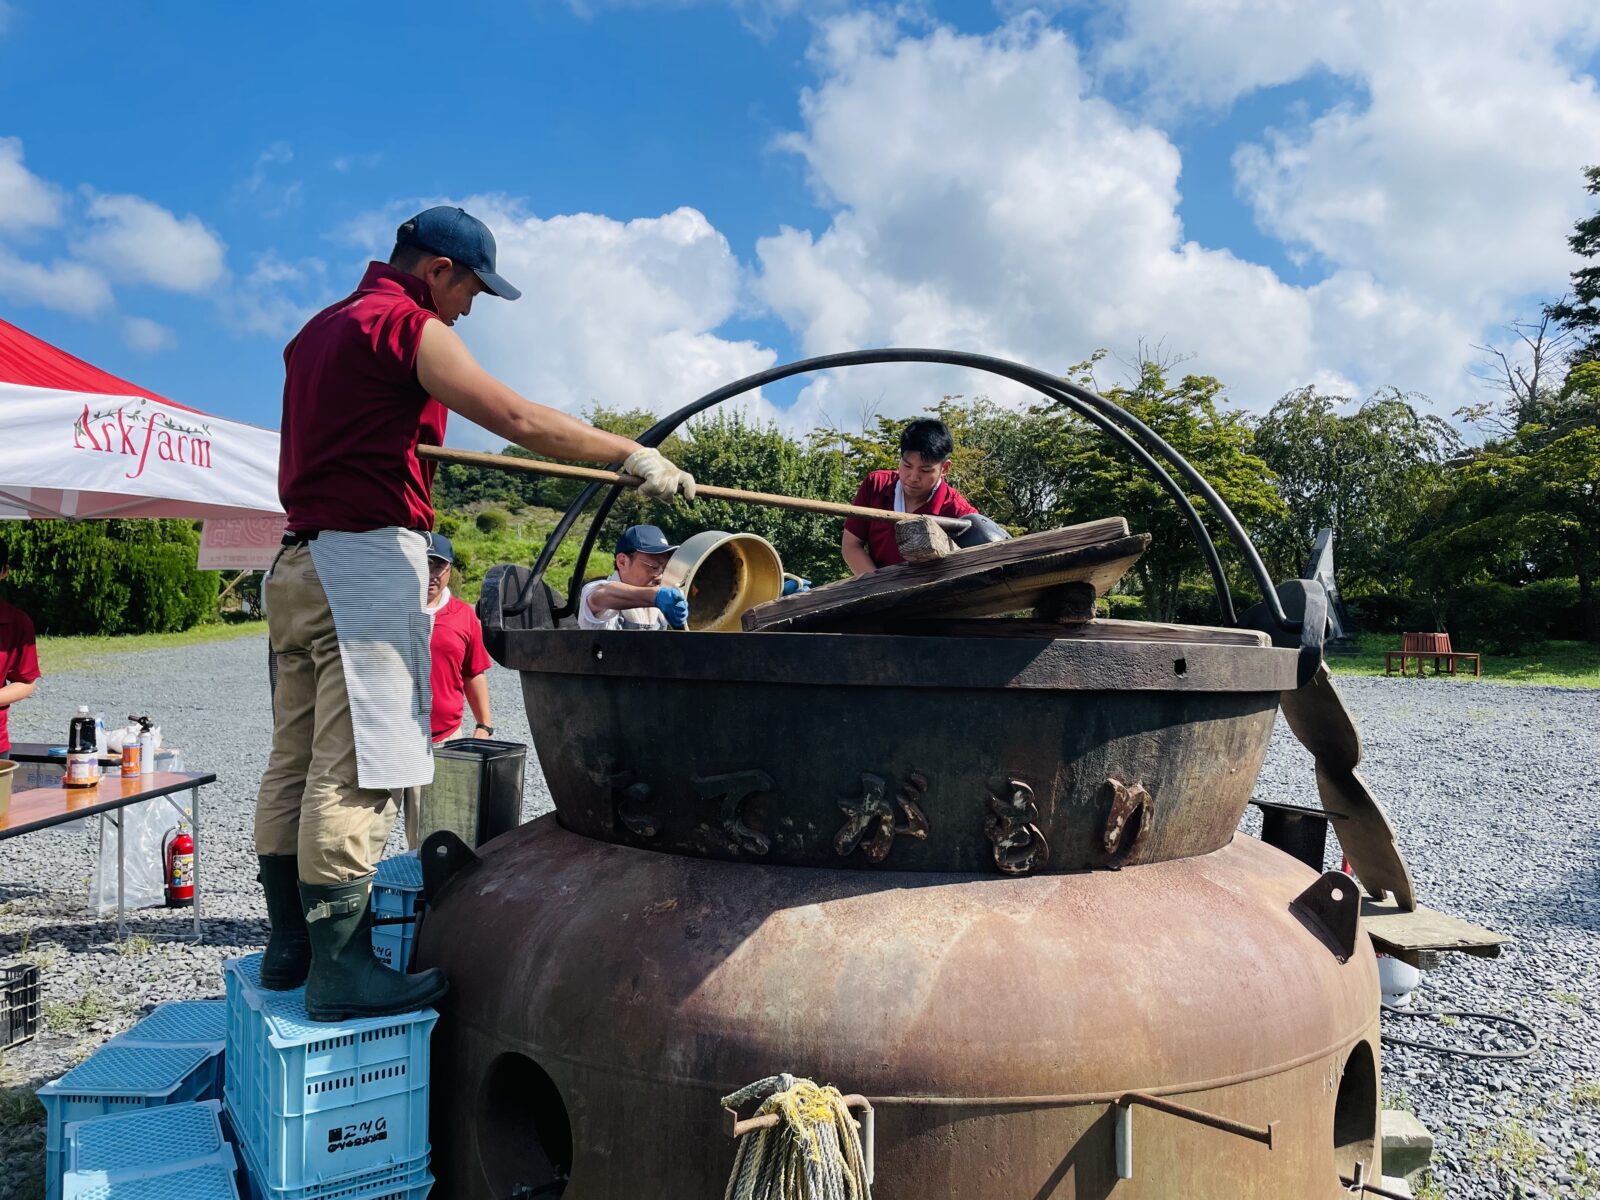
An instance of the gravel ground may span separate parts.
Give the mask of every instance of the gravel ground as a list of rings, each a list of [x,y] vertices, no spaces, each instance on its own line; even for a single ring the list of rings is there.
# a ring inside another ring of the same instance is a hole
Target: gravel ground
[[[1458,1058],[1388,1047],[1382,1067],[1389,1102],[1411,1107],[1436,1135],[1436,1194],[1464,1200],[1527,1196],[1600,1197],[1600,692],[1446,681],[1350,678],[1339,682],[1364,734],[1366,777],[1389,806],[1424,903],[1510,934],[1516,941],[1496,960],[1455,956],[1425,975],[1415,1006],[1509,1014],[1536,1026],[1543,1044],[1532,1057],[1504,1061]],[[58,1075],[159,1000],[220,993],[220,961],[260,947],[266,929],[251,848],[252,803],[270,741],[264,638],[254,637],[181,649],[116,655],[94,670],[50,677],[11,717],[17,740],[59,740],[76,703],[114,715],[147,710],[161,721],[167,742],[184,750],[189,768],[216,771],[203,808],[206,943],[198,948],[135,937],[118,945],[113,924],[85,917],[84,895],[93,864],[93,828],[66,827],[7,842],[0,856],[0,961],[25,952],[41,964],[47,1029],[0,1058],[0,1085],[29,1088]],[[40,1197],[43,1128],[18,1091],[0,1100],[0,1200]],[[1310,762],[1280,720],[1257,792],[1259,798],[1305,803],[1315,794]],[[1467,1046],[1519,1043],[1519,1031],[1386,1018],[1386,1028],[1403,1036]],[[516,677],[496,667],[490,677],[498,737],[530,741]],[[135,934],[181,932],[186,918],[153,908],[130,917]],[[523,814],[530,817],[550,808],[542,777],[530,769]]]

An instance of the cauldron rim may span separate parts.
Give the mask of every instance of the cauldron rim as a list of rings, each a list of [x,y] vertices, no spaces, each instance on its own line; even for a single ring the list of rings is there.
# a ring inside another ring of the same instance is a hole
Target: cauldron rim
[[[669,679],[711,684],[748,682],[876,688],[957,688],[1083,691],[1280,692],[1296,688],[1297,649],[1150,638],[1124,640],[1072,637],[971,637],[802,632],[742,634],[680,631],[650,634],[630,631],[587,631],[560,629],[504,629],[497,656],[502,665],[523,673]]]

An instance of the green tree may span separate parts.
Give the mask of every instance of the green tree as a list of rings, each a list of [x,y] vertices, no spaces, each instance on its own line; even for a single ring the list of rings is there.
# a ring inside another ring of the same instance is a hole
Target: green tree
[[[1600,573],[1600,361],[1575,365],[1552,411],[1553,424],[1524,424],[1510,437],[1485,443],[1457,472],[1453,489],[1434,506],[1433,531],[1415,546],[1424,567],[1421,585],[1448,603],[1449,590],[1480,580],[1522,585],[1539,579],[1576,578],[1585,638],[1600,640],[1595,590]]]
[[[783,433],[776,425],[754,422],[741,411],[711,414],[694,421],[672,457],[699,480],[726,486],[799,497],[849,502],[859,481],[846,455],[836,446],[808,445]],[[839,554],[842,521],[838,518],[759,505],[700,499],[693,505],[651,506],[650,517],[676,542],[705,529],[752,532],[774,544],[786,570],[821,582],[841,577],[846,571]]]
[[[1184,584],[1208,579],[1201,554],[1185,518],[1162,487],[1147,471],[1093,428],[1075,418],[1056,444],[1057,468],[1065,485],[1051,524],[1064,524],[1117,515],[1126,516],[1133,531],[1152,534],[1151,546],[1132,571],[1149,617],[1169,621],[1177,613]],[[1143,361],[1133,382],[1106,389],[1103,394],[1145,422],[1186,458],[1226,502],[1247,530],[1266,528],[1284,519],[1285,506],[1275,487],[1273,473],[1254,448],[1254,433],[1246,414],[1220,406],[1223,384],[1211,376],[1186,375],[1174,386],[1167,381],[1162,363]],[[1231,569],[1242,606],[1254,599],[1255,583],[1246,583],[1237,554],[1229,557],[1222,525],[1198,496],[1191,497]]]
[[[1404,547],[1414,531],[1419,514],[1447,484],[1446,462],[1461,449],[1459,438],[1447,422],[1418,412],[1407,396],[1394,387],[1379,392],[1349,412],[1340,412],[1350,402],[1307,387],[1288,393],[1256,424],[1254,450],[1277,477],[1277,489],[1285,504],[1283,518],[1256,528],[1256,541],[1275,578],[1298,576],[1318,529],[1333,528],[1341,586],[1348,592],[1397,589],[1406,577]]]
[[[1600,260],[1600,216],[1598,212],[1574,224],[1574,232],[1569,238],[1569,246],[1587,263],[1571,274],[1573,289],[1571,296],[1548,307],[1549,315],[1581,339],[1576,355],[1580,361],[1600,360]],[[1590,195],[1600,195],[1600,166],[1589,166],[1584,171]]]

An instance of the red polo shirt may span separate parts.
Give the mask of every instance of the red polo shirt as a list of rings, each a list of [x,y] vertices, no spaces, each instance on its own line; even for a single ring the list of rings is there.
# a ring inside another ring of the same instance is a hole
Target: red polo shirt
[[[905,561],[899,552],[894,532],[894,522],[852,517],[846,520],[844,528],[864,542],[873,561],[880,567]],[[884,469],[871,472],[860,485],[853,503],[858,506],[894,510],[897,471]],[[915,513],[936,516],[959,517],[978,511],[952,486],[942,480],[925,504]]]
[[[0,686],[16,683],[34,682],[41,677],[36,650],[34,625],[25,612],[8,602],[0,600]],[[11,746],[8,729],[9,706],[0,708],[0,752],[9,750]]]
[[[359,532],[390,526],[427,530],[432,528],[431,486],[435,464],[417,459],[417,444],[442,444],[449,410],[428,395],[417,379],[416,366],[422,328],[438,317],[426,282],[384,264],[372,261],[356,292],[312,317],[284,351],[286,368],[280,448],[279,491],[291,531],[333,530]]]
[[[431,668],[430,679],[432,694],[431,729],[434,740],[454,731],[461,725],[465,705],[464,682],[489,670],[491,660],[484,646],[480,624],[472,607],[453,595],[434,616],[431,649]]]

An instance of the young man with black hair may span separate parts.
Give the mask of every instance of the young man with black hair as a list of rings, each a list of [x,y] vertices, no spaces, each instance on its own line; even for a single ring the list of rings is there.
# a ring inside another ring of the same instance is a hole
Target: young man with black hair
[[[863,481],[853,501],[854,505],[933,516],[964,517],[978,510],[947,481],[954,441],[945,423],[935,418],[920,418],[909,422],[901,434],[899,468],[873,471]],[[854,517],[846,519],[841,545],[842,558],[855,576],[904,561],[896,542],[893,522]]]

